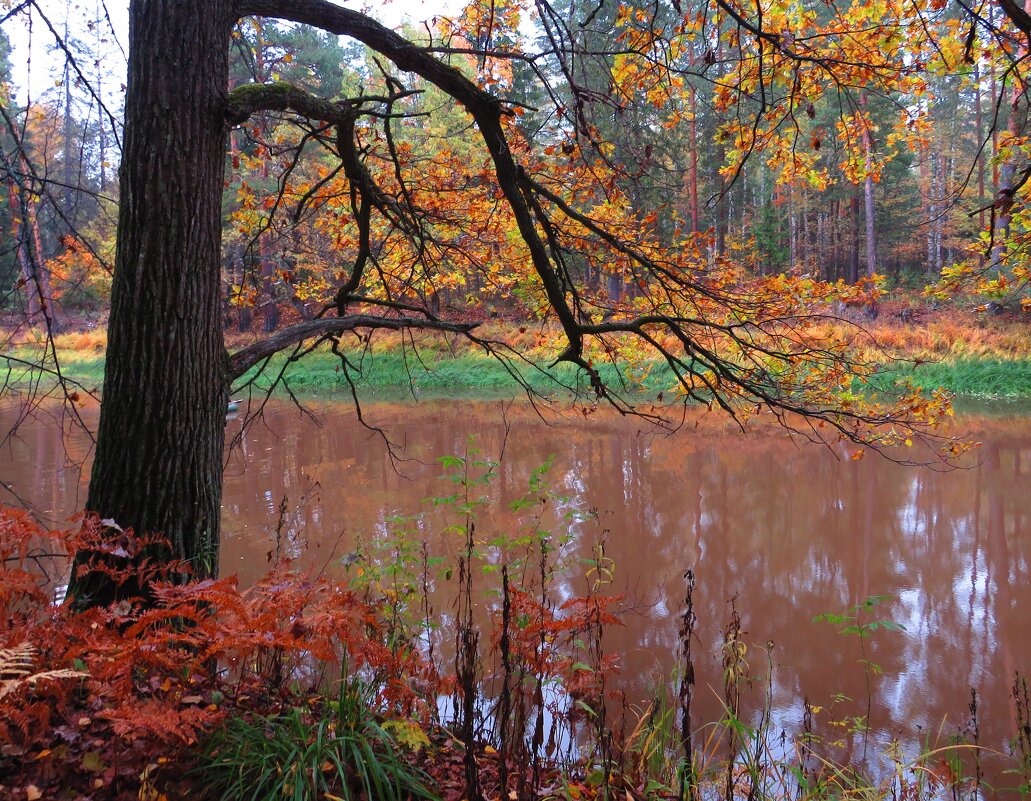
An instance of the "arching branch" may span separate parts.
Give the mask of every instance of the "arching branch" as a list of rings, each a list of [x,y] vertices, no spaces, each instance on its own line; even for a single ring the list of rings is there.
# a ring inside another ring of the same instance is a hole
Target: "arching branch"
[[[1012,0],[997,0],[1000,6],[1011,22],[1031,40],[1031,16],[1017,3]]]
[[[237,379],[258,363],[281,351],[305,341],[333,336],[359,329],[416,330],[427,330],[466,334],[477,328],[478,323],[455,323],[437,320],[402,317],[385,317],[357,314],[309,321],[286,328],[272,336],[244,348],[229,357],[228,376],[229,381]]]

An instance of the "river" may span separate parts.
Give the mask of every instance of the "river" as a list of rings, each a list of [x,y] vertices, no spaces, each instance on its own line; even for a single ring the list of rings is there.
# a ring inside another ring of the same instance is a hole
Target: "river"
[[[299,568],[342,572],[341,557],[387,539],[402,527],[440,553],[455,552],[458,541],[442,531],[456,513],[429,500],[455,492],[438,457],[475,452],[499,462],[489,483],[475,489],[491,500],[477,511],[478,539],[518,530],[522,517],[507,508],[526,493],[531,472],[551,461],[544,483],[552,498],[539,525],[557,533],[573,528],[553,592],[569,598],[597,579],[598,542],[604,540],[604,563],[613,573],[601,591],[623,596],[621,627],[608,627],[603,645],[622,656],[618,684],[632,704],[641,704],[674,673],[678,621],[688,568],[696,574],[698,720],[718,718],[723,693],[720,648],[732,598],[742,617],[753,704],[768,696],[774,726],[797,731],[807,697],[829,733],[834,720],[865,712],[869,687],[873,740],[935,743],[969,728],[971,689],[976,689],[980,743],[1005,751],[1017,724],[1010,691],[1016,674],[1031,668],[1029,556],[1031,552],[1027,491],[1031,460],[1031,417],[1015,413],[962,415],[956,425],[982,443],[967,468],[944,472],[903,466],[871,454],[855,462],[846,450],[796,444],[771,427],[743,434],[726,421],[703,418],[673,436],[661,435],[640,422],[604,415],[546,422],[524,405],[490,401],[377,402],[365,407],[366,420],[385,429],[386,437],[359,424],[350,403],[325,399],[313,403],[314,418],[278,401],[241,435],[242,416],[229,418],[227,434],[238,441],[227,456],[221,569],[253,583],[267,568],[270,551],[289,552]],[[89,439],[45,415],[27,420],[0,453],[0,476],[18,496],[58,521],[82,506],[84,482],[75,464],[89,462]],[[904,631],[878,630],[862,639],[816,616],[843,613],[875,595],[881,598],[860,622],[893,621]],[[433,591],[435,608],[448,610],[448,583],[439,577]],[[0,428],[6,429],[16,410],[0,409]]]

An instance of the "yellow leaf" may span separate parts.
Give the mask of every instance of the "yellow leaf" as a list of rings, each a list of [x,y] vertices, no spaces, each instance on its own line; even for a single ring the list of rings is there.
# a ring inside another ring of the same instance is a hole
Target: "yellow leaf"
[[[38,799],[42,798],[42,791],[35,785],[29,785],[26,789],[26,797],[27,801],[38,801]]]
[[[409,721],[391,720],[385,722],[383,726],[399,745],[409,750],[417,752],[422,748],[430,745],[430,741],[424,730],[418,725]]]
[[[862,460],[865,454],[865,449],[861,449],[851,454],[850,459],[856,461]]]

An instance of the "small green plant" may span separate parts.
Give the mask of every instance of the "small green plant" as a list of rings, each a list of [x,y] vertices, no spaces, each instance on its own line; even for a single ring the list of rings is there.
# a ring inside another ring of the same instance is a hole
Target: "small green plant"
[[[852,635],[865,639],[878,630],[883,630],[901,632],[905,631],[905,626],[889,619],[877,620],[870,620],[871,611],[880,604],[892,600],[892,596],[882,595],[872,595],[860,603],[839,615],[828,613],[818,615],[814,618],[814,622],[825,621],[833,625],[843,626],[838,631],[844,635]]]
[[[254,801],[291,799],[297,801],[319,798],[353,799],[360,798],[399,801],[412,797],[436,799],[426,783],[426,777],[399,755],[395,738],[376,718],[371,708],[372,690],[357,677],[342,679],[336,701],[325,702],[319,710],[296,705],[284,712],[267,717],[231,718],[209,738],[195,771],[202,780],[217,790],[224,801]]]
[[[374,603],[382,609],[385,626],[384,641],[394,655],[409,649],[421,637],[431,636],[430,622],[421,615],[427,578],[424,573],[441,559],[432,560],[425,554],[427,546],[421,527],[422,517],[397,515],[386,519],[386,528],[381,532],[377,532],[367,544],[360,538],[353,551],[340,560],[349,577],[351,587],[370,603]]]
[[[873,610],[882,603],[892,600],[891,596],[883,595],[870,595],[863,601],[840,614],[824,613],[813,618],[814,622],[827,622],[839,628],[839,634],[858,638],[860,650],[859,664],[863,666],[866,685],[866,713],[862,718],[846,718],[838,724],[846,724],[849,732],[862,731],[863,737],[865,758],[872,706],[873,693],[872,688],[872,677],[883,672],[881,666],[870,659],[867,652],[866,642],[876,631],[905,632],[905,626],[889,619],[873,619]]]

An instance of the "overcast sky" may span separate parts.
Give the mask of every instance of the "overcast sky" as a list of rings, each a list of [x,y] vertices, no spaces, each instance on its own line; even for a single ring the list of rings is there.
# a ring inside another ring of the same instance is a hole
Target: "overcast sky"
[[[34,15],[30,28],[26,15],[19,14],[2,25],[14,48],[11,59],[17,99],[21,104],[29,97],[36,100],[60,78],[61,61],[59,54],[53,53],[54,38],[44,22],[38,15]],[[128,0],[39,0],[38,5],[54,26],[63,33],[67,10],[70,37],[92,42],[98,34],[87,26],[90,19],[104,19],[106,10],[112,25],[104,24],[100,35],[106,37],[111,55],[107,58],[110,71],[119,82],[124,80],[125,67],[122,53],[127,51],[127,18]],[[357,10],[365,11],[390,27],[396,27],[406,20],[418,22],[435,14],[456,12],[463,4],[458,0],[378,0],[335,0],[336,4]],[[93,65],[82,65],[84,70]]]

